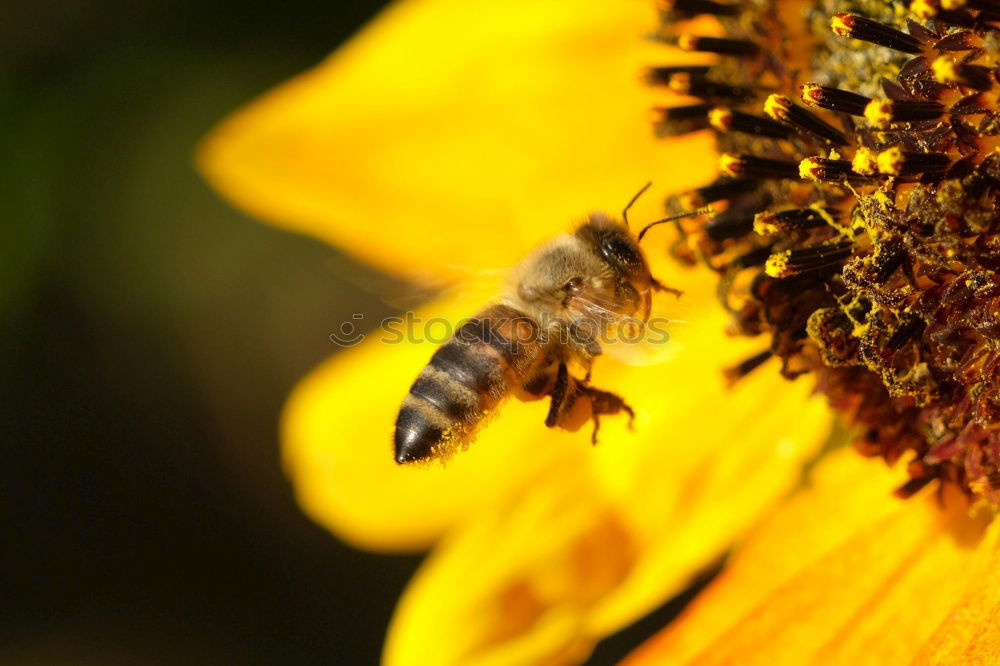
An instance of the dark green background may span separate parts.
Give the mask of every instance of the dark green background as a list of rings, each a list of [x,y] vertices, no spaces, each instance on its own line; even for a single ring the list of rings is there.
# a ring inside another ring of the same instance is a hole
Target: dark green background
[[[296,380],[336,349],[326,337],[350,310],[377,308],[371,297],[343,280],[353,269],[329,247],[252,222],[220,201],[191,168],[192,147],[214,123],[258,94],[322,59],[379,7],[380,2],[48,1],[5,4],[0,25],[0,341],[0,388],[3,412],[0,469],[0,660],[4,663],[281,664],[374,663],[391,609],[418,558],[384,558],[345,548],[299,513],[280,469],[276,430],[280,406]]]

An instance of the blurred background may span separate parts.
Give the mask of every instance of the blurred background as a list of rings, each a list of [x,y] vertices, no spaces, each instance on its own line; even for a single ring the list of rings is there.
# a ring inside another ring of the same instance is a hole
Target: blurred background
[[[372,297],[342,279],[352,268],[329,247],[255,223],[221,202],[192,169],[192,148],[214,123],[252,98],[322,59],[385,3],[376,1],[328,2],[240,0],[44,0],[4,4],[0,26],[0,341],[0,390],[3,414],[0,466],[0,662],[14,664],[268,664],[375,663],[394,601],[419,560],[375,556],[351,550],[301,516],[281,469],[276,431],[281,405],[295,382],[335,349],[326,336],[350,312],[382,307]]]
[[[0,664],[375,664],[392,607],[420,558],[378,556],[351,550],[302,516],[281,470],[276,428],[282,403],[297,380],[336,350],[327,337],[350,312],[370,312],[369,322],[387,314],[386,307],[359,285],[384,283],[327,246],[256,223],[223,203],[193,172],[193,146],[218,120],[264,91],[321,60],[386,3],[373,0],[317,3],[304,0],[38,0],[5,4],[0,29],[0,311],[0,456]],[[686,596],[599,648],[590,663],[610,663],[676,612]]]

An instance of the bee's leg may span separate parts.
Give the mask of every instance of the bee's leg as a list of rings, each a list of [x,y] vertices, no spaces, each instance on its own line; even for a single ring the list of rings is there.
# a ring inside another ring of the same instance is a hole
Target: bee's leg
[[[593,358],[602,355],[602,349],[593,331],[586,331],[581,327],[577,325],[572,325],[569,329],[569,334],[571,339],[571,343],[588,362],[592,362]]]
[[[592,419],[594,423],[594,429],[592,435],[592,443],[596,445],[597,441],[597,434],[600,424],[599,417],[606,414],[611,415],[624,411],[629,417],[629,428],[634,430],[634,422],[635,414],[631,407],[617,394],[587,386],[578,386],[580,393],[586,395],[590,398],[592,406]]]
[[[651,278],[651,284],[652,288],[658,291],[664,291],[670,293],[679,298],[683,293],[681,290],[664,285],[654,278]]]
[[[550,372],[545,370],[541,370],[522,383],[522,387],[525,391],[535,397],[542,397],[549,383],[551,376]]]
[[[556,426],[568,393],[569,379],[569,375],[567,367],[564,362],[560,362],[558,368],[553,388],[551,394],[551,401],[549,411],[545,423],[547,427],[551,428]]]

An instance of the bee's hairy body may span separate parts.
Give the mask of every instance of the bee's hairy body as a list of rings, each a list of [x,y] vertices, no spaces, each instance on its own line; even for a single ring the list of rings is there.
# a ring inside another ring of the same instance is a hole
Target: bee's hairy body
[[[512,271],[506,291],[498,303],[489,306],[462,325],[453,337],[438,349],[413,384],[400,409],[395,428],[395,461],[405,463],[446,456],[458,446],[467,443],[488,414],[511,394],[523,399],[552,397],[546,425],[571,428],[578,425],[580,412],[595,421],[595,438],[598,415],[632,411],[619,396],[589,386],[589,370],[594,358],[602,352],[597,340],[610,324],[641,312],[644,319],[648,317],[652,290],[663,288],[651,275],[646,261],[627,225],[603,213],[594,213],[571,235],[562,235],[537,248]],[[569,366],[583,367],[585,377],[571,377]],[[572,409],[581,402],[583,409]]]

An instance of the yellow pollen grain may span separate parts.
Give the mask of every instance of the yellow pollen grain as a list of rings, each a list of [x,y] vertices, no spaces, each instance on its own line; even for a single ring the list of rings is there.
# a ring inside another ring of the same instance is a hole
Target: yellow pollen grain
[[[742,171],[740,167],[740,158],[736,155],[728,153],[723,153],[719,159],[719,167],[721,171],[727,175],[734,176],[739,176]]]
[[[890,101],[883,99],[874,99],[865,106],[864,117],[874,126],[880,129],[885,129],[892,123],[892,105]]]
[[[820,86],[814,83],[806,83],[801,86],[801,96],[803,101],[810,106],[819,106],[818,100],[821,96],[821,91]]]
[[[761,213],[756,214],[754,220],[754,230],[757,234],[766,236],[778,234],[780,231],[779,227],[775,224],[776,216],[772,213],[766,211]]]
[[[956,63],[950,58],[946,56],[940,56],[933,61],[932,65],[932,69],[935,80],[940,83],[961,83],[961,77]]]
[[[850,27],[846,24],[840,15],[834,15],[832,18],[830,23],[832,31],[839,36],[846,37],[850,37],[852,32]]]
[[[695,50],[697,42],[697,37],[688,33],[684,33],[679,36],[677,42],[679,48],[686,51],[691,51]]]
[[[910,10],[919,17],[925,19],[930,19],[937,15],[938,9],[931,0],[914,0],[910,6]]]
[[[942,9],[949,10],[956,10],[961,8],[966,5],[966,0],[941,0],[941,5]]]
[[[785,120],[788,116],[788,111],[791,106],[791,101],[785,96],[778,94],[772,94],[765,100],[764,107],[765,113],[770,117],[777,120]]]
[[[674,92],[681,94],[688,94],[690,90],[691,79],[689,74],[685,73],[676,73],[671,76],[668,83],[668,88]]]
[[[800,162],[799,171],[800,178],[816,181],[820,180],[815,173],[815,171],[819,165],[815,159],[816,158],[805,158]]]
[[[728,131],[732,118],[732,113],[729,109],[722,107],[715,107],[709,113],[709,123],[716,129],[723,132]]]
[[[821,202],[810,204],[809,209],[816,211],[829,226],[836,228],[839,227],[835,219]]]
[[[765,266],[765,271],[769,277],[780,278],[785,276],[789,269],[789,263],[790,251],[787,251],[779,253],[773,254],[767,259]]]
[[[893,147],[879,154],[877,160],[878,172],[890,175],[900,175],[905,159],[903,152],[899,147]]]
[[[875,152],[868,148],[861,147],[857,151],[852,161],[852,170],[863,175],[870,175],[875,173],[877,169],[877,162]]]
[[[883,209],[888,209],[895,205],[895,194],[891,195],[888,192],[881,190],[874,192],[874,199],[881,205]]]

